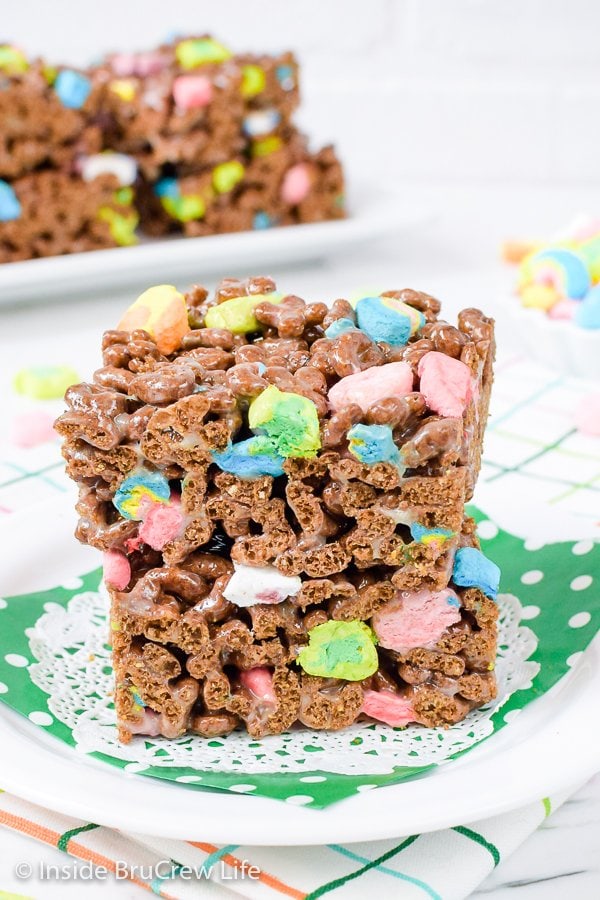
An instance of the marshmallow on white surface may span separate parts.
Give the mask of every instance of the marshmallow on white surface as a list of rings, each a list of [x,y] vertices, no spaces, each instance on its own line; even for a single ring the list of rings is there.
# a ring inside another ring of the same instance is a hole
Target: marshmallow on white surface
[[[234,572],[223,592],[225,598],[240,607],[247,607],[259,604],[276,604],[282,602],[287,598],[295,595],[300,591],[302,584],[301,579],[297,576],[284,576],[273,566],[259,567],[249,566],[242,564],[234,564]]]

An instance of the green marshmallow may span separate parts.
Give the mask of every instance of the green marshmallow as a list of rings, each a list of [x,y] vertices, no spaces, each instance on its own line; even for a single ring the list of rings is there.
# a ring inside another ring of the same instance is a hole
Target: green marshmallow
[[[50,399],[62,399],[68,387],[80,381],[78,374],[75,370],[67,366],[49,366],[36,366],[26,369],[20,370],[16,375],[13,383],[14,389],[18,394],[41,400]]]
[[[301,649],[298,656],[298,662],[307,674],[328,678],[337,678],[349,681],[360,681],[372,675],[378,668],[378,656],[375,645],[376,638],[373,632],[363,621],[328,621],[309,630],[309,644]]]
[[[232,57],[231,51],[219,42],[211,38],[207,37],[206,38],[188,39],[181,41],[177,46],[175,51],[177,60],[184,69],[190,70],[206,64],[224,62]]]
[[[262,302],[267,302],[275,304],[281,302],[282,295],[274,293],[269,294],[258,294],[233,298],[215,306],[209,308],[205,316],[205,327],[226,329],[235,334],[244,334],[259,331],[261,327],[254,314],[255,307]]]
[[[183,222],[193,221],[203,218],[206,212],[206,204],[203,198],[198,195],[188,195],[175,197],[167,196],[161,197],[161,204],[165,210],[171,217]]]
[[[249,427],[256,433],[265,435],[270,438],[277,453],[284,457],[314,457],[321,446],[318,411],[315,404],[309,399],[301,395],[283,392],[272,384],[250,404],[248,416]]]
[[[226,193],[230,191],[243,179],[245,171],[243,164],[238,161],[234,160],[233,161],[222,163],[218,165],[213,169],[212,178],[213,188],[219,193]]]

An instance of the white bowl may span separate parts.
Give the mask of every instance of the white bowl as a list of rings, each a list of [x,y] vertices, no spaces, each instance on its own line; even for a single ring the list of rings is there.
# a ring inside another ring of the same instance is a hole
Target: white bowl
[[[514,329],[513,334],[515,340],[521,343],[523,351],[540,363],[564,373],[591,380],[600,380],[600,330],[584,329],[570,320],[551,319],[543,310],[522,307],[518,297],[510,296],[508,303],[508,314]]]

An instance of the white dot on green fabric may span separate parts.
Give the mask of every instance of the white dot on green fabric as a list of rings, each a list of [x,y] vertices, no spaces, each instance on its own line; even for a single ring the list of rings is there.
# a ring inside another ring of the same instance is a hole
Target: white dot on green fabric
[[[586,611],[582,611],[573,615],[568,621],[568,625],[572,628],[580,628],[586,626],[590,622],[591,618],[590,613]]]
[[[124,771],[131,773],[139,773],[147,770],[148,766],[145,764],[137,762],[131,762],[124,766]]]
[[[511,710],[504,714],[504,719],[505,723],[509,723],[515,719],[521,711],[521,709],[514,709],[516,710]]]
[[[305,776],[300,778],[300,781],[304,783],[319,783],[324,782],[327,780],[325,776],[315,775],[310,776]]]
[[[528,605],[522,609],[521,616],[522,620],[530,620],[536,618],[540,613],[540,607],[533,605]]]
[[[306,805],[314,801],[314,797],[307,795],[292,795],[286,798],[286,802],[295,805],[301,806]]]
[[[537,570],[531,570],[524,573],[521,577],[521,582],[526,585],[531,585],[535,584],[539,582],[543,579],[544,575],[543,571]]]
[[[4,656],[5,662],[14,667],[21,668],[25,667],[29,665],[29,661],[24,656],[17,654],[10,653]]]
[[[7,603],[5,599],[4,598],[0,598],[0,609],[4,609],[7,607]]]
[[[52,716],[46,712],[40,711],[34,711],[28,714],[28,718],[35,724],[41,726],[48,726],[52,725],[54,720]]]
[[[527,538],[524,543],[524,549],[528,551],[536,551],[541,549],[545,546],[545,542],[537,538]]]
[[[592,576],[588,575],[580,575],[573,579],[570,584],[570,588],[574,591],[581,591],[586,589],[592,584],[593,580]]]
[[[229,785],[229,790],[233,792],[240,793],[249,793],[255,791],[257,786],[256,785],[239,783],[241,784]]]
[[[588,553],[593,549],[594,545],[594,540],[582,540],[573,545],[572,550],[573,555],[584,555]]]
[[[184,775],[176,777],[175,781],[183,784],[190,783],[194,783],[198,782],[202,780],[202,776],[194,775]]]
[[[498,528],[496,524],[489,520],[482,520],[477,526],[477,533],[480,538],[485,540],[492,539],[498,535]]]
[[[374,784],[362,784],[357,787],[357,792],[367,792],[373,790],[378,786]]]
[[[576,665],[583,655],[583,651],[576,651],[567,658],[566,662],[568,666],[572,668]]]
[[[24,630],[24,632],[25,636],[29,638],[33,637],[35,630],[33,627],[29,627]]]
[[[4,682],[0,682],[0,694],[3,694],[8,692],[8,687]]]
[[[67,590],[73,590],[79,588],[83,585],[83,580],[79,577],[72,577],[62,582],[61,587]]]

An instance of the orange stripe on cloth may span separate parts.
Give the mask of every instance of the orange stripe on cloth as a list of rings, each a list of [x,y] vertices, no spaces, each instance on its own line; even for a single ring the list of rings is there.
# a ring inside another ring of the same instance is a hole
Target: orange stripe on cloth
[[[34,821],[0,810],[0,823],[52,846],[56,848],[61,837],[61,833],[41,825]],[[108,857],[101,855],[79,843],[71,840],[68,845],[68,854],[82,860],[88,861],[97,866],[103,866],[112,872],[116,872],[116,862]],[[134,876],[128,874],[128,879],[135,884],[153,893],[151,886],[146,882]],[[177,900],[176,896],[162,893],[159,895],[168,900]]]
[[[304,900],[307,896],[306,892],[294,888],[284,883],[277,878],[264,871],[259,869],[259,879],[262,883],[281,894],[300,900]],[[242,872],[248,869],[253,864],[249,863],[229,854],[225,854],[221,859],[233,868]],[[215,853],[219,848],[214,845],[200,842],[188,841],[189,844],[207,853]],[[254,868],[260,868],[255,865]]]

